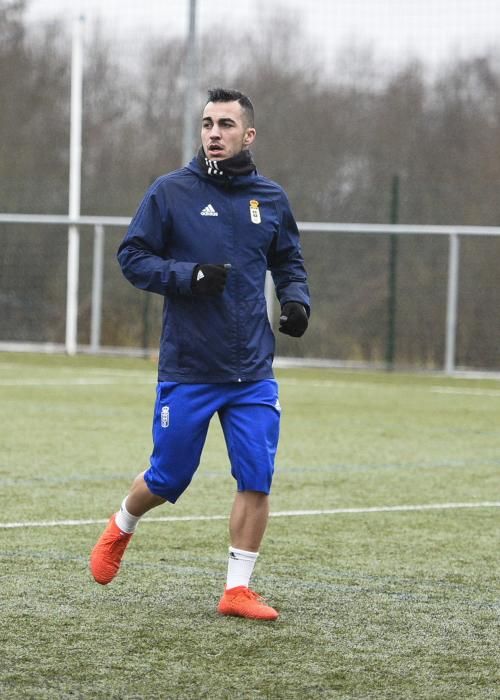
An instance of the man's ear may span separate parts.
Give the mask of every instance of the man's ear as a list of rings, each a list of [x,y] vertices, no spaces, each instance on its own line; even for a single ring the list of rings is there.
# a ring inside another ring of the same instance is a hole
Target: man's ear
[[[255,139],[256,135],[256,131],[254,127],[249,127],[246,131],[244,138],[244,145],[247,146],[251,145]]]

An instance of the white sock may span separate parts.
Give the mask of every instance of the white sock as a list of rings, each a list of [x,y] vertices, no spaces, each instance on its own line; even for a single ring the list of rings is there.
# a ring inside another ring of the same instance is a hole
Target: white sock
[[[249,581],[251,576],[258,556],[258,552],[251,552],[238,549],[233,547],[229,547],[229,551],[226,590],[238,586],[249,586]]]
[[[139,521],[141,516],[134,516],[129,513],[126,508],[126,502],[127,498],[125,498],[122,503],[120,509],[115,516],[115,522],[119,529],[126,533],[132,533],[134,532]]]

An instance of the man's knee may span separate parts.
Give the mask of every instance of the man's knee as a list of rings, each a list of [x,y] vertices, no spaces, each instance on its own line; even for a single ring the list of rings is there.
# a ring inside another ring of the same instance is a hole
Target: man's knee
[[[192,479],[179,474],[167,474],[151,468],[144,473],[144,481],[151,493],[171,503],[175,503],[182,494],[187,489]]]
[[[263,491],[251,489],[243,489],[238,491],[239,496],[245,500],[249,501],[253,501],[257,503],[261,503],[267,501],[269,497],[269,493]]]

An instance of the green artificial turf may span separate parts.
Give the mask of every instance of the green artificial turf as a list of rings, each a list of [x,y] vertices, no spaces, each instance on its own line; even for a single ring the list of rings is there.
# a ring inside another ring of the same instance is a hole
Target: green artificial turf
[[[220,427],[214,419],[200,468],[191,486],[176,506],[162,506],[143,519],[128,549],[119,577],[106,588],[94,583],[87,569],[88,555],[107,517],[117,508],[135,475],[146,467],[151,446],[151,421],[155,388],[155,363],[143,360],[1,354],[0,358],[1,492],[0,562],[1,606],[0,698],[284,698],[500,698],[498,541],[500,509],[487,503],[499,501],[500,381],[448,379],[444,377],[302,369],[277,371],[282,409],[282,434],[271,503],[271,512],[315,511],[271,517],[252,583],[281,612],[277,623],[265,623],[218,616],[215,609],[224,584],[227,552],[227,516],[234,492]],[[222,516],[218,519],[156,522],[161,517]],[[382,511],[381,507],[440,505],[447,508]],[[90,524],[56,524],[66,520],[90,520]],[[33,526],[43,520],[52,526]]]

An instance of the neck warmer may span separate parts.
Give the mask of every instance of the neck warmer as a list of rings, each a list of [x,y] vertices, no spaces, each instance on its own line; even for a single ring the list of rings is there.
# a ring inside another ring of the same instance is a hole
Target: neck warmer
[[[206,157],[203,147],[200,147],[197,156],[197,162],[207,174],[211,176],[225,178],[240,175],[246,175],[257,170],[251,154],[250,150],[243,150],[235,156],[221,160],[211,160]]]

